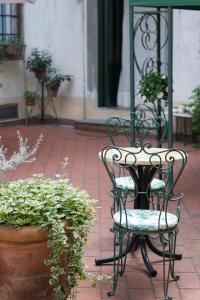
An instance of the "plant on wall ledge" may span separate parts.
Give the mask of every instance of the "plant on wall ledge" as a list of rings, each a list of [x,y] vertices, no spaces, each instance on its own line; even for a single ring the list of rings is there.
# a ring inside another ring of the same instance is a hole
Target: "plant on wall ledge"
[[[0,56],[2,61],[5,59],[9,60],[10,59],[23,59],[25,51],[26,46],[22,43],[21,39],[17,37],[11,37],[7,39],[1,39],[0,44]]]
[[[150,103],[154,104],[156,100],[163,101],[165,105],[167,105],[168,95],[168,78],[165,74],[161,74],[153,71],[152,70],[147,73],[148,74],[143,75],[139,83],[139,85],[136,94],[142,97],[143,101],[146,103],[150,102]]]

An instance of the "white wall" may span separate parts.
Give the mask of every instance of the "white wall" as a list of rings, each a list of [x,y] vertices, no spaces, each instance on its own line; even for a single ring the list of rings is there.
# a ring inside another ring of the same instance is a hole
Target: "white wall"
[[[180,103],[187,102],[193,89],[198,85],[200,85],[200,12],[196,11],[174,10],[174,35],[173,42],[174,40],[173,55],[173,66],[174,70],[173,77],[174,99],[174,105],[178,105]],[[123,38],[123,65],[120,80],[118,95],[118,105],[126,107],[129,107],[130,103],[129,86],[129,65],[130,61],[129,56],[129,44],[128,17],[129,19],[128,10],[128,1],[125,0]],[[143,49],[142,52],[139,47],[141,45],[140,36],[136,46],[136,55],[142,65],[145,58]],[[141,100],[138,98],[136,102]],[[153,55],[153,52],[148,54]]]
[[[83,89],[83,62],[82,49],[83,45],[82,26],[82,1],[74,0],[37,0],[36,4],[32,5],[25,5],[24,12],[25,41],[27,45],[27,56],[31,49],[35,47],[42,49],[48,49],[51,54],[52,54],[55,65],[63,74],[73,74],[75,79],[72,85],[69,89],[67,84],[62,84],[62,95],[77,96],[81,97]],[[33,76],[29,76],[29,78]]]
[[[92,119],[104,118],[105,110],[97,107],[97,82],[96,78],[97,70],[97,27],[97,0],[87,0],[87,6],[91,4],[90,13],[87,17],[87,30],[89,36],[84,35],[84,22],[83,17],[85,0],[37,0],[35,5],[24,5],[24,38],[27,46],[26,57],[32,48],[37,47],[41,49],[48,49],[52,54],[55,65],[63,74],[74,74],[74,80],[69,83],[63,83],[59,92],[59,96],[56,100],[56,107],[59,118],[76,119],[82,119],[84,116],[84,96],[86,96],[86,118],[94,118]],[[191,94],[192,89],[200,83],[200,12],[176,11],[174,14],[174,100],[182,102],[186,100]],[[36,89],[36,80],[33,74],[26,70],[26,88],[24,85],[24,70],[22,61],[11,61],[3,64],[0,68],[4,71],[0,73],[0,80],[3,84],[3,88],[0,88],[0,104],[19,102],[20,119],[25,116],[24,107],[24,100],[22,96],[25,88],[32,89]],[[118,102],[120,106],[129,107],[129,57],[128,0],[125,0],[125,6],[123,60],[124,64],[120,81]],[[123,114],[124,112],[118,109],[116,114]],[[84,61],[87,56],[88,61]],[[87,90],[83,90],[85,86]]]
[[[200,85],[200,11],[190,11],[178,10],[174,12],[174,60],[173,64],[174,68],[174,101],[180,103],[188,100],[191,95],[192,90],[198,85]]]
[[[26,57],[28,56],[32,48],[46,49],[52,54],[54,66],[63,74],[73,74],[74,80],[70,82],[66,82],[62,83],[56,102],[57,112],[64,118],[81,118],[83,109],[82,107],[83,103],[83,42],[82,25],[83,21],[82,17],[83,5],[83,1],[75,0],[37,0],[34,5],[28,4],[24,5],[24,41],[27,46],[26,51]],[[26,70],[25,83],[24,88],[24,72],[23,63],[19,61],[17,62],[9,62],[3,65],[3,71],[0,75],[0,81],[4,82],[4,87],[0,89],[0,104],[7,102],[19,102],[20,106],[20,117],[24,117],[24,101],[22,97],[24,89],[28,89],[35,90],[37,82],[33,74]],[[72,109],[73,114],[69,113]]]

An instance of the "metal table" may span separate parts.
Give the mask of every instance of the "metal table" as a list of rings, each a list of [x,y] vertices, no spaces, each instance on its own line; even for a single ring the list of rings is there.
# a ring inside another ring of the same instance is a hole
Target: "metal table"
[[[180,129],[181,119],[183,122],[183,139],[184,145],[186,144],[187,140],[187,124],[188,120],[192,120],[192,115],[189,113],[185,113],[173,112],[173,117],[175,117],[176,121],[176,138],[178,141],[179,137],[179,132],[181,131]]]
[[[148,154],[143,150],[138,153],[138,148],[131,147],[127,148],[119,148],[134,153],[137,159],[135,165],[137,165],[138,172],[136,174],[135,168],[131,166],[133,163],[131,160],[131,154],[130,156],[130,166],[129,170],[131,175],[137,178],[138,184],[138,194],[135,200],[134,209],[149,209],[149,204],[146,193],[147,188],[154,176],[156,171],[156,165],[160,165],[160,157],[162,165],[169,164],[166,160],[166,154],[169,149],[157,148],[152,148],[148,149]],[[159,256],[163,257],[163,252],[156,248],[152,243],[148,235],[146,235],[144,240],[141,241],[138,237],[133,237],[127,249],[121,256],[125,256],[128,252],[137,250],[140,247],[144,263],[151,277],[155,277],[157,275],[157,271],[153,267],[149,259],[146,246],[147,245],[149,249]],[[115,257],[111,257],[99,259],[95,259],[96,265],[100,265],[112,262],[121,258],[117,256]],[[174,157],[175,162],[178,162],[182,160],[182,156],[177,153],[172,151],[170,154]],[[125,162],[126,153],[124,153],[118,162],[123,165]],[[113,161],[113,152],[110,152],[110,157],[108,153],[107,159],[108,163]],[[182,260],[182,254],[176,254],[175,257],[176,260]],[[153,156],[150,163],[150,156],[154,153],[160,153],[159,157]],[[101,160],[101,151],[98,156]],[[126,157],[126,166],[129,162]]]

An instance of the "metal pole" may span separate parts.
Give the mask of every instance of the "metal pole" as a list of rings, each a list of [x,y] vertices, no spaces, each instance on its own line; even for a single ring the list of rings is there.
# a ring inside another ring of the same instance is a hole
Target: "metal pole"
[[[172,7],[168,7],[168,148],[172,148],[173,146],[173,117],[172,113],[173,109],[173,102],[172,104],[173,98],[173,94],[172,96],[173,91],[172,87],[173,79],[173,16]]]
[[[42,80],[41,83],[41,124],[44,124],[44,80]]]
[[[133,145],[135,141],[135,114],[134,116],[135,110],[135,79],[134,60],[134,50],[135,52],[134,46],[135,48],[133,36],[134,30],[134,6],[133,8],[130,4],[129,9],[129,23],[130,49],[130,109],[131,129],[131,145]]]
[[[161,11],[160,8],[157,8],[157,73],[161,74],[161,26],[160,15]],[[162,121],[158,120],[159,126],[157,130],[157,146],[160,147],[162,146],[160,142],[162,134],[161,122]],[[158,99],[157,101],[157,116],[160,117],[161,117],[161,103]]]

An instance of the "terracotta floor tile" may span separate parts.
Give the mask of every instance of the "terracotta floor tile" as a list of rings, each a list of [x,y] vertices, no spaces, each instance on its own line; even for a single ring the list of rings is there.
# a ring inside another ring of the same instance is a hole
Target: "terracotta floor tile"
[[[111,185],[102,163],[98,158],[99,151],[106,145],[110,143],[105,134],[94,132],[93,133],[77,131],[70,126],[39,125],[35,126],[30,125],[29,127],[23,126],[1,127],[1,134],[4,145],[9,149],[9,154],[16,150],[18,146],[16,135],[16,130],[19,129],[25,137],[26,135],[32,145],[37,136],[41,133],[44,135],[43,142],[38,152],[36,161],[34,163],[21,166],[17,171],[10,171],[6,173],[6,179],[11,180],[21,178],[30,177],[32,173],[44,172],[45,176],[49,176],[53,177],[55,173],[59,173],[63,171],[60,163],[65,157],[69,157],[69,162],[64,171],[70,179],[72,184],[81,188],[85,188],[92,198],[99,200],[96,204],[96,220],[89,234],[89,242],[85,254],[85,261],[89,271],[99,274],[103,274],[111,275],[113,271],[112,264],[101,266],[95,266],[95,258],[112,256],[113,250],[112,233],[109,231],[113,224],[110,212],[110,207],[112,200],[109,195]],[[177,189],[184,192],[184,200],[182,204],[180,228],[177,243],[177,252],[183,253],[183,260],[176,262],[176,272],[180,274],[180,281],[170,283],[170,291],[173,299],[192,300],[200,300],[200,200],[199,196],[200,192],[200,150],[192,147],[189,143],[184,147],[180,141],[174,145],[185,149],[189,155],[186,169],[178,184]],[[157,277],[153,279],[149,278],[145,267],[142,260],[140,250],[128,255],[127,262],[127,267],[123,276],[119,280],[119,284],[115,295],[111,298],[107,297],[107,293],[111,288],[111,282],[99,284],[97,288],[91,288],[91,283],[88,281],[80,283],[79,293],[76,300],[154,300],[163,299],[162,282],[162,269],[161,258],[149,251],[149,257],[158,273]]]

